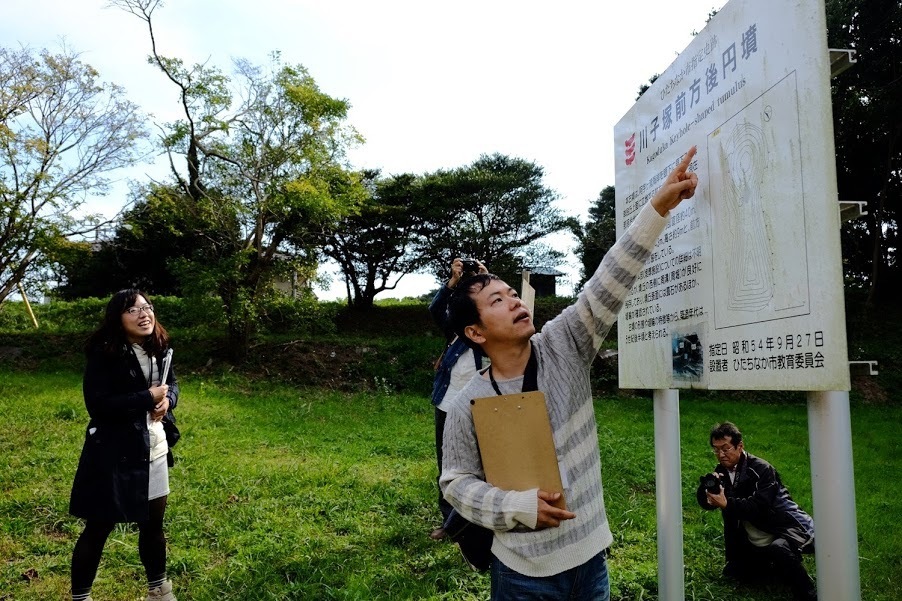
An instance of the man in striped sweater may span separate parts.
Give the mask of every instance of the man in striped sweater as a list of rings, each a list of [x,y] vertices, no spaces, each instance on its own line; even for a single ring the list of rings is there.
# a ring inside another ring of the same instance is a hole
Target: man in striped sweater
[[[687,169],[696,150],[693,146],[618,242],[611,248],[574,303],[537,333],[528,312],[515,290],[493,275],[481,274],[460,282],[448,306],[451,324],[456,334],[491,358],[491,366],[473,378],[453,401],[445,424],[441,486],[444,496],[465,519],[494,531],[491,594],[493,600],[532,599],[610,599],[605,550],[613,540],[604,508],[597,429],[589,378],[590,367],[603,338],[610,329],[627,294],[665,226],[669,211],[694,194],[699,179]],[[545,394],[568,510],[555,507],[559,494],[542,490],[510,491],[494,487],[485,482],[470,408],[469,399],[521,392],[532,354],[538,362],[534,372],[538,389]]]

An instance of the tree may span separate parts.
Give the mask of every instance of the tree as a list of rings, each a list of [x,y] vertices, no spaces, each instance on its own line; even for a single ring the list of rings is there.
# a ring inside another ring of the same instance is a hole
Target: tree
[[[843,224],[842,235],[846,280],[849,285],[867,289],[869,307],[882,300],[895,301],[892,292],[899,289],[900,267],[898,260],[899,238],[899,223],[902,214],[902,121],[899,117],[902,112],[902,4],[895,0],[827,0],[828,45],[832,48],[847,48],[856,50],[857,64],[832,80],[832,95],[839,199],[866,201],[868,214],[865,218]]]
[[[108,174],[113,170],[133,164],[138,158],[138,142],[147,136],[137,106],[125,99],[123,90],[118,86],[99,82],[97,72],[68,50],[55,55],[45,50],[36,54],[26,49],[15,51],[0,47],[0,224],[0,302],[8,297],[16,287],[53,249],[67,244],[67,238],[92,231],[97,228],[97,220],[75,218],[87,194],[98,195],[109,192]]]
[[[551,267],[559,263],[565,254],[541,242],[546,236],[566,229],[569,221],[552,204],[557,198],[556,193],[542,184],[544,170],[533,162],[498,154],[482,156],[470,165],[447,171],[441,170],[424,176],[421,213],[425,218],[425,224],[414,251],[438,280],[448,277],[451,260],[455,257],[471,257],[479,259],[494,273],[514,282],[523,268]]]
[[[346,284],[349,305],[363,310],[372,307],[375,296],[381,292],[394,289],[402,277],[419,269],[425,261],[411,251],[423,227],[423,220],[420,216],[421,194],[421,180],[413,175],[407,174],[378,179],[378,173],[368,173],[370,195],[354,214],[347,216],[328,237],[323,247],[324,253],[339,264]]]
[[[268,69],[237,59],[233,79],[213,68],[198,64],[188,69],[180,59],[166,58],[157,51],[152,20],[153,11],[163,4],[158,0],[113,0],[112,4],[134,14],[147,24],[151,45],[150,60],[177,88],[183,112],[181,121],[166,126],[162,144],[168,154],[175,185],[187,201],[184,211],[186,230],[180,233],[197,244],[183,269],[192,273],[188,294],[204,294],[214,291],[221,297],[226,316],[232,358],[241,360],[246,354],[265,297],[272,293],[272,280],[279,273],[315,264],[317,248],[326,232],[364,198],[358,175],[347,170],[345,155],[348,147],[362,139],[346,122],[349,102],[323,94],[304,67],[283,65],[276,52]],[[176,156],[184,159],[186,167],[184,174],[176,165]]]
[[[660,74],[653,74],[649,79],[647,83],[640,84],[637,94],[636,100],[638,100],[657,80],[660,76]]]
[[[81,242],[69,242],[54,250],[51,257],[58,267],[61,282],[54,292],[60,297],[66,299],[109,295],[118,290],[131,287],[140,289],[153,295],[172,295],[179,296],[183,295],[182,274],[190,281],[196,278],[187,265],[205,245],[191,234],[195,221],[187,210],[188,200],[176,187],[151,184],[136,189],[132,207],[124,212],[112,238],[91,243]]]
[[[66,240],[56,245],[47,254],[48,260],[52,262],[57,284],[52,293],[55,298],[66,300],[89,297],[102,297],[111,296],[115,291],[131,286],[123,281],[119,259],[112,246],[107,242],[98,241],[94,242]]]
[[[179,268],[184,262],[189,261],[198,250],[204,248],[204,244],[191,234],[194,222],[190,211],[186,210],[190,204],[185,196],[178,188],[159,184],[150,184],[134,190],[138,198],[124,215],[112,241],[103,247],[115,258],[115,264],[110,266],[124,287],[135,287],[156,295],[169,295],[180,296],[185,293]]]
[[[581,262],[580,279],[577,289],[581,288],[596,270],[606,252],[616,241],[615,187],[607,186],[600,193],[598,197],[589,209],[589,219],[584,226],[575,221],[571,226],[571,231],[577,240],[577,246],[574,252]]]

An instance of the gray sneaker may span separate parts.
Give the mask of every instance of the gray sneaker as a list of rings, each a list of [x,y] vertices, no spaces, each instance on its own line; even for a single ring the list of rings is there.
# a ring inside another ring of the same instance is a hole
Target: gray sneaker
[[[172,591],[172,584],[170,580],[165,580],[160,586],[150,590],[147,595],[145,601],[178,601]]]

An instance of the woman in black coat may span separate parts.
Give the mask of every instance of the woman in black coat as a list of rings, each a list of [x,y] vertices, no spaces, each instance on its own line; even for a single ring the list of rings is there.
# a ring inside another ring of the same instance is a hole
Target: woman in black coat
[[[74,547],[71,570],[73,601],[91,600],[90,593],[105,543],[117,522],[136,522],[139,529],[139,554],[148,579],[147,601],[175,601],[171,583],[166,576],[166,541],[163,529],[163,519],[169,492],[168,469],[172,464],[171,446],[177,439],[173,413],[180,395],[174,372],[168,364],[171,355],[168,332],[156,320],[153,306],[139,290],[129,289],[117,292],[107,304],[104,321],[86,343],[87,362],[83,382],[84,399],[90,418],[71,494],[70,513],[86,520],[85,528]]]

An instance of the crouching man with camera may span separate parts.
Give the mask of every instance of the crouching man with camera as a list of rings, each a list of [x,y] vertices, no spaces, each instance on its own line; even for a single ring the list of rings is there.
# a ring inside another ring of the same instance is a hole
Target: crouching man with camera
[[[723,571],[725,576],[747,583],[766,581],[772,574],[790,586],[795,600],[816,601],[817,597],[815,587],[802,562],[802,553],[814,553],[814,528],[812,518],[794,502],[774,467],[764,460],[745,452],[741,431],[728,421],[714,427],[710,434],[710,443],[719,463],[714,472],[701,476],[696,499],[705,510],[721,509],[724,526],[726,564]]]

